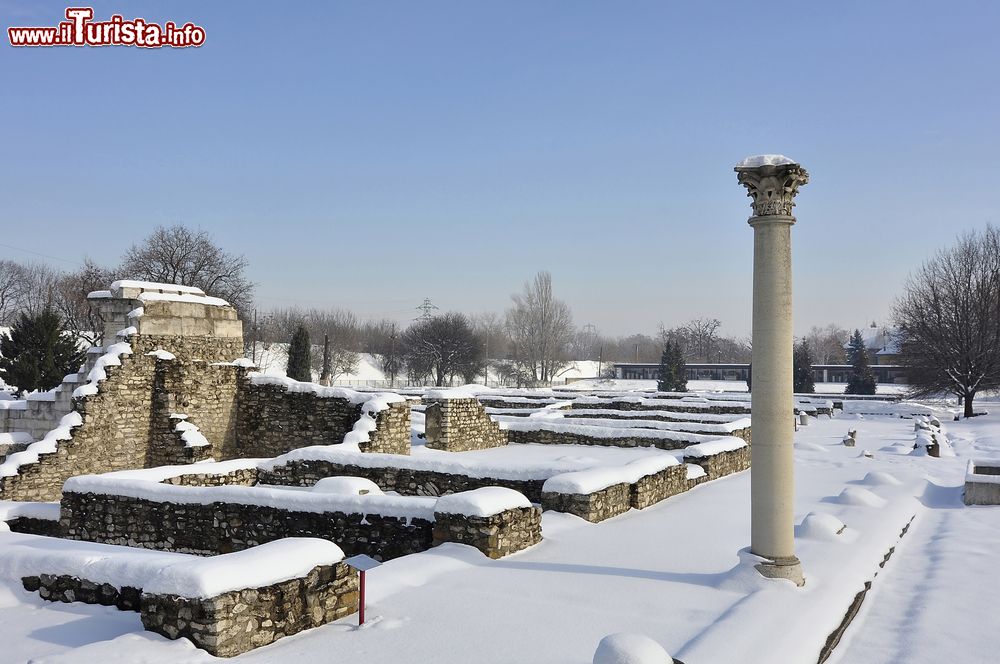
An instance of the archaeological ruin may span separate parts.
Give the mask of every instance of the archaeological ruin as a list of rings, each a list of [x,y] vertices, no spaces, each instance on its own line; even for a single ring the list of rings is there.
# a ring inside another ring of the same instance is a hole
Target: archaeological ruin
[[[351,615],[358,610],[357,577],[341,561],[361,553],[380,561],[416,554],[446,543],[466,545],[493,560],[542,542],[542,512],[563,512],[594,523],[655,506],[677,495],[749,467],[751,436],[749,401],[734,395],[461,388],[380,392],[327,387],[259,372],[244,356],[242,326],[234,308],[191,287],[122,280],[89,296],[103,322],[103,342],[89,351],[85,365],[53,391],[0,402],[0,518],[11,531],[39,543],[62,542],[45,555],[44,569],[20,560],[24,587],[51,601],[95,603],[139,612],[145,628],[171,638],[186,638],[214,655],[232,656],[288,635]],[[261,564],[271,571],[223,584],[211,581],[229,566]],[[831,401],[797,397],[795,413],[832,414]],[[566,456],[569,450],[592,449],[592,455]]]

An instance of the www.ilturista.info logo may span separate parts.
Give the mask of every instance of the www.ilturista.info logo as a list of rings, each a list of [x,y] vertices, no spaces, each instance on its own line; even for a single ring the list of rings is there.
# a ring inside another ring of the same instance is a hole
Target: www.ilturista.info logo
[[[55,27],[9,27],[7,31],[10,43],[14,47],[91,46],[133,46],[145,48],[169,47],[173,48],[198,47],[205,43],[206,36],[204,28],[189,22],[180,27],[170,20],[163,25],[147,22],[142,18],[126,20],[120,15],[112,15],[109,21],[92,21],[94,13],[91,7],[70,7],[65,10],[66,21],[62,21]]]

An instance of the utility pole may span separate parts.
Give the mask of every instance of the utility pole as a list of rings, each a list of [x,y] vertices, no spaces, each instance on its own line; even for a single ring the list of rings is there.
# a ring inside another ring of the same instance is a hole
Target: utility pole
[[[603,344],[600,344],[599,355],[598,378],[602,377],[603,353]]]

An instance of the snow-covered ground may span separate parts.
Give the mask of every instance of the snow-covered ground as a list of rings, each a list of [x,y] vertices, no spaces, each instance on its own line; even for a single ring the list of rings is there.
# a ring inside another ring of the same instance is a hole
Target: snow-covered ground
[[[749,542],[749,472],[718,480],[649,508],[597,524],[553,512],[543,517],[544,541],[530,550],[493,562],[472,549],[452,544],[392,561],[369,573],[369,624],[358,630],[355,616],[291,637],[237,658],[249,662],[294,662],[363,661],[373,663],[588,663],[603,635],[625,631],[646,634],[687,662],[811,662],[862,583],[878,571],[877,565],[911,516],[916,517],[834,655],[833,662],[992,662],[1000,645],[1000,635],[992,621],[992,599],[1000,589],[992,563],[1000,544],[1000,507],[963,507],[959,496],[968,457],[1000,456],[1000,415],[946,424],[956,457],[938,459],[900,452],[913,438],[913,421],[885,417],[818,419],[796,433],[797,523],[814,514],[797,532],[797,548],[808,578],[805,589],[759,579],[739,553]],[[0,585],[0,616],[5,642],[0,662],[203,663],[213,659],[184,640],[172,641],[143,631],[137,615],[103,607],[46,603],[9,578]],[[560,449],[556,446],[522,446],[507,453],[522,456],[561,454],[566,460],[654,453],[642,450]],[[857,429],[858,447],[844,448],[839,442],[848,429]],[[0,533],[1,556],[14,535]],[[834,534],[838,522],[848,526],[842,535]]]
[[[579,391],[600,390],[655,390],[657,382],[653,380],[599,379],[587,379],[575,381],[565,386],[558,386],[560,390],[575,390]],[[743,381],[703,380],[689,380],[687,384],[688,391],[697,392],[747,392],[747,384]],[[815,383],[815,389],[817,394],[843,394],[846,387],[846,383]],[[901,395],[907,392],[908,386],[896,384],[878,384],[876,390],[878,395]]]

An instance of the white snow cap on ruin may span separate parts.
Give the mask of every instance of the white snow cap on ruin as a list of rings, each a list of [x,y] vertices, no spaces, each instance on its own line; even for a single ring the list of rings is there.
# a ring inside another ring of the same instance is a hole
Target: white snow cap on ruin
[[[763,155],[749,156],[737,164],[736,168],[753,168],[770,165],[772,166],[798,164],[798,162],[784,155],[772,154]]]
[[[142,289],[152,291],[164,291],[172,293],[184,293],[203,296],[206,294],[200,288],[182,285],[134,280],[119,280],[111,283],[111,292],[123,288],[131,288]]]

